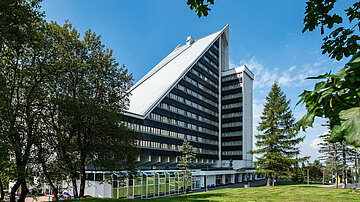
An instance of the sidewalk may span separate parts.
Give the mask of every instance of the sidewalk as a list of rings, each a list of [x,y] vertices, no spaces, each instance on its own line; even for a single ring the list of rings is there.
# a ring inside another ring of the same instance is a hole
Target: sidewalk
[[[316,187],[335,187],[335,184],[332,184],[328,185],[322,185]],[[355,188],[355,184],[347,184],[346,188]],[[341,183],[339,183],[338,186],[340,188],[342,188],[343,184]],[[360,187],[360,183],[359,184],[358,182],[357,187]]]

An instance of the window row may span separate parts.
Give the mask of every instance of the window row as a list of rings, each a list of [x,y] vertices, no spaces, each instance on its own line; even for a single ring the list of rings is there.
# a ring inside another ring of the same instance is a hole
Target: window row
[[[216,49],[218,51],[219,51],[218,46],[216,46],[215,43],[212,47]]]
[[[168,150],[179,151],[181,146],[181,145],[168,144],[166,143],[155,142],[144,140],[137,140],[136,143],[137,146],[142,147],[149,148],[164,149]],[[201,148],[193,147],[195,153],[208,154],[216,154],[219,153],[215,150],[209,150]]]
[[[159,135],[172,137],[182,139],[186,139],[192,141],[208,144],[217,145],[219,141],[211,140],[199,137],[176,132],[152,127],[133,123],[125,122],[123,123],[129,128],[136,131],[150,134],[154,134]]]
[[[207,77],[196,70],[195,69],[191,69],[191,72],[198,76],[199,77],[206,82],[213,86],[217,89],[218,89],[218,85]]]
[[[224,123],[223,122],[222,127],[231,127],[242,126],[242,122],[232,122],[230,123]]]
[[[151,112],[150,117],[151,119],[159,121],[173,125],[176,125],[185,128],[200,132],[206,133],[212,135],[218,135],[218,132],[216,131],[210,130],[206,128],[198,126],[194,124],[188,123],[178,120],[164,116],[158,114],[152,113]]]
[[[182,109],[175,107],[166,103],[160,103],[160,107],[167,110],[183,115],[193,119],[198,120],[202,122],[208,123],[213,125],[216,126],[218,125],[218,123],[214,121],[201,116],[188,111],[186,111]]]
[[[242,151],[222,151],[222,155],[241,155],[242,153]]]
[[[186,99],[180,96],[176,95],[172,93],[169,93],[169,97],[182,103],[185,103],[187,105],[200,110],[204,112],[208,113],[215,116],[218,116],[218,113],[211,110],[196,103]]]
[[[228,81],[238,79],[242,80],[241,79],[241,74],[233,74],[233,75],[222,77],[222,81]]]
[[[222,118],[227,118],[238,117],[242,116],[242,112],[234,112],[236,113],[222,114]]]
[[[242,105],[242,103],[233,103],[231,104],[224,105],[223,104],[222,109],[228,109],[232,108],[241,107]]]
[[[193,85],[201,89],[217,98],[218,98],[218,94],[216,93],[215,93],[201,84],[194,80],[186,76],[185,75],[184,79]]]
[[[200,62],[198,62],[197,65],[203,69],[211,75],[216,78],[218,78],[218,76],[212,71],[207,67]]]
[[[222,100],[226,100],[235,98],[242,97],[242,93],[235,93],[237,94],[233,94],[227,95],[222,97]]]
[[[214,58],[218,60],[218,56],[210,49],[209,48],[208,53],[214,57]]]
[[[233,132],[228,132],[222,133],[222,137],[228,137],[237,136],[241,136],[242,135],[242,131],[231,131]]]
[[[215,63],[209,58],[205,55],[203,57],[205,61],[206,61],[212,66],[216,69],[218,69],[218,65]]]
[[[222,88],[223,91],[228,90],[239,88],[242,86],[241,83],[238,83],[236,84],[223,87]]]
[[[191,88],[188,88],[180,84],[177,84],[177,88],[199,99],[212,105],[216,107],[218,107],[218,104],[211,100],[190,89]],[[185,81],[186,80],[189,82],[192,80],[193,81],[195,80],[190,79],[191,78],[186,77],[185,76]],[[186,78],[188,78],[188,79],[186,79]]]
[[[228,142],[222,142],[222,146],[235,146],[242,145],[242,141],[232,141]]]

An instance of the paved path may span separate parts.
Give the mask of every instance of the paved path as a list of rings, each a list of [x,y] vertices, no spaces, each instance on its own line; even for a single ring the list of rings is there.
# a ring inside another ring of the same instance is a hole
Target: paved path
[[[335,187],[335,184],[332,184],[328,185],[321,185],[317,187]],[[354,188],[355,186],[355,184],[347,184],[346,188]],[[343,184],[341,183],[339,183],[338,187],[341,188],[342,188]],[[357,187],[359,187],[360,189],[360,184],[358,182]]]

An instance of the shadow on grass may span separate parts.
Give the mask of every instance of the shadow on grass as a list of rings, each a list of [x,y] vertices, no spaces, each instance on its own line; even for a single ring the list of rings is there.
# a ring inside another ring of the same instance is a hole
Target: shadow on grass
[[[151,200],[156,201],[208,201],[213,199],[211,198],[220,197],[226,197],[227,195],[228,194],[220,193],[200,193],[202,194],[197,194],[181,195],[169,197],[164,197],[153,199]]]
[[[208,201],[212,199],[210,198],[217,197],[226,197],[227,194],[221,193],[203,193],[199,194],[177,195],[162,197],[154,198],[150,198],[146,200],[148,201]],[[105,202],[124,201],[129,199],[117,199],[103,198],[99,198],[91,197],[93,198],[82,199],[78,199],[73,201],[89,202],[98,201]],[[136,199],[134,200],[130,200],[133,201],[143,201],[143,199]]]

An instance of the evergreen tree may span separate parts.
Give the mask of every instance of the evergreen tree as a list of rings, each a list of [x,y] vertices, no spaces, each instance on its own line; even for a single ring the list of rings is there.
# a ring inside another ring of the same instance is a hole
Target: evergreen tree
[[[177,166],[180,169],[184,172],[184,176],[185,180],[184,179],[185,185],[185,195],[189,179],[191,176],[191,167],[193,166],[195,157],[194,149],[193,148],[185,138],[183,145],[180,148],[180,152],[183,154],[179,157],[180,159],[180,161]]]
[[[292,167],[299,162],[303,161],[308,158],[293,158],[299,154],[299,148],[295,146],[302,141],[303,141],[304,137],[297,137],[297,132],[293,115],[290,109],[290,100],[287,100],[285,94],[281,90],[276,81],[272,86],[271,90],[266,98],[267,102],[264,106],[264,110],[261,117],[261,121],[257,129],[263,133],[256,135],[257,141],[255,145],[259,148],[248,153],[257,154],[261,154],[261,157],[257,157],[257,161],[254,162],[258,173],[262,173],[267,175],[267,186],[269,186],[272,178],[274,186],[274,179],[281,175],[290,175],[292,171]]]
[[[338,180],[339,160],[340,156],[339,155],[339,150],[341,146],[339,142],[333,142],[335,143],[329,142],[330,134],[331,133],[326,133],[319,136],[323,141],[322,143],[319,143],[320,148],[319,148],[318,152],[324,154],[320,157],[322,160],[326,160],[331,166],[331,170],[334,171],[335,177],[335,188],[338,188]]]

